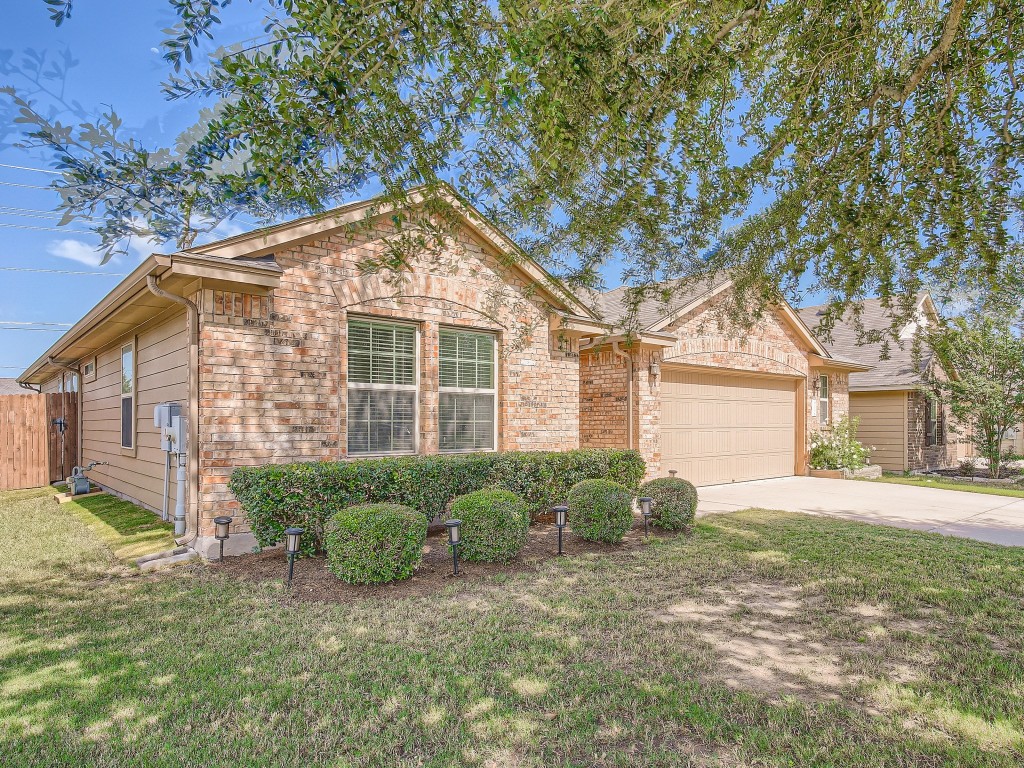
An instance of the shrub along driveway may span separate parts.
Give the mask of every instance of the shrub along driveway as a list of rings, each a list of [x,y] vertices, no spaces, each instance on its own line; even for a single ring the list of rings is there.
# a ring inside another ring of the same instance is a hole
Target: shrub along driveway
[[[998,496],[945,489],[851,480],[834,480],[800,477],[782,478],[699,488],[698,514],[718,513],[757,507],[833,516],[866,522],[945,534],[1007,545],[1024,546],[1024,498]]]
[[[534,569],[455,581],[432,594],[403,599],[381,596],[329,604],[290,600],[280,583],[238,582],[208,566],[187,566],[160,576],[140,576],[116,562],[79,521],[40,494],[0,494],[0,765],[608,766],[1019,766],[1024,758],[1024,611],[1024,550],[826,518],[754,510],[701,518],[694,532],[625,551],[550,559]]]

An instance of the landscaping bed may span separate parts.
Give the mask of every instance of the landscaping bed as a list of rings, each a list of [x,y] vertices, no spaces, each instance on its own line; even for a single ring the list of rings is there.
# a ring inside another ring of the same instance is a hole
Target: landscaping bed
[[[350,585],[340,580],[327,569],[327,559],[322,556],[300,557],[295,564],[292,599],[304,601],[345,603],[364,598],[401,598],[433,595],[454,582],[469,584],[494,576],[534,571],[548,561],[557,558],[557,531],[547,514],[530,526],[526,544],[516,557],[507,563],[472,563],[460,561],[458,577],[452,574],[452,558],[444,525],[434,525],[429,528],[422,561],[411,578],[379,585]],[[214,562],[209,565],[214,572],[252,582],[280,582],[285,578],[287,563],[282,548],[276,547],[252,554],[227,558],[222,562]],[[636,550],[646,545],[642,520],[637,519],[620,544],[605,544],[586,541],[566,528],[563,534],[563,557],[571,559],[587,554],[615,554]],[[650,526],[650,539],[672,538],[681,534]]]

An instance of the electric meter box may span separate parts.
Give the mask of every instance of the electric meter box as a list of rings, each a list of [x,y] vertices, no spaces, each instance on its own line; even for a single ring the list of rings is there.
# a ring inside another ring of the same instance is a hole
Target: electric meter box
[[[161,436],[161,450],[168,452],[179,452],[184,450],[184,442],[176,443],[174,431],[174,419],[180,419],[181,413],[180,403],[166,402],[158,404],[154,407],[154,426],[160,430]]]

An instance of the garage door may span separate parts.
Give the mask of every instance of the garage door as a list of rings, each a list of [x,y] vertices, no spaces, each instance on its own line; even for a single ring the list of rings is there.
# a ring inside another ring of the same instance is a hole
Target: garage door
[[[699,486],[793,475],[795,463],[795,380],[674,370],[665,367],[662,379],[662,421],[661,434],[663,471],[678,470],[679,475]]]

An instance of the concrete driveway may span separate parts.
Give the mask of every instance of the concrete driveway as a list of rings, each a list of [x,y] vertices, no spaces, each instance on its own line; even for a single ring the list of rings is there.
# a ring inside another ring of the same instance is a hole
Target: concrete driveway
[[[865,522],[940,533],[1007,545],[1024,546],[1024,498],[1019,498],[895,484],[799,477],[789,477],[699,488],[698,514],[735,511],[752,507],[827,515]]]

